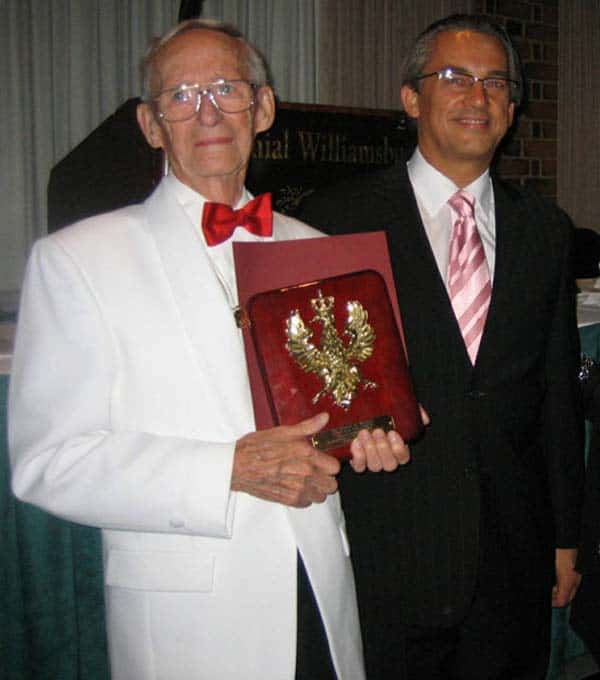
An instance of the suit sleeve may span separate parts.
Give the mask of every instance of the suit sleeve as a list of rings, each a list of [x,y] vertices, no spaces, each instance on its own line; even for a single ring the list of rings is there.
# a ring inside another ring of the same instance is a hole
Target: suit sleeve
[[[9,396],[9,438],[13,490],[18,497],[68,520],[103,528],[140,531],[194,534],[225,538],[231,535],[236,494],[229,490],[235,443],[208,442],[141,431],[115,431],[111,426],[111,396],[118,388],[115,341],[93,292],[80,268],[52,238],[40,241],[32,251],[23,288]]]
[[[578,380],[579,358],[580,352],[576,318],[575,289],[571,258],[572,226],[566,216],[561,213],[559,218],[566,234],[565,245],[562,250],[563,261],[561,279],[545,356],[546,391],[543,407],[543,431],[554,514],[556,548],[576,547],[578,543],[584,471],[583,452],[584,448],[581,392]]]

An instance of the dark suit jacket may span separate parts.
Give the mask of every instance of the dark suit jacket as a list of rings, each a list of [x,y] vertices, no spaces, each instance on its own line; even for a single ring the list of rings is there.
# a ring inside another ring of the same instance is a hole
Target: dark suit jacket
[[[553,579],[554,547],[577,546],[583,469],[582,419],[577,379],[579,347],[575,316],[574,283],[570,273],[572,226],[567,216],[545,200],[494,179],[496,214],[496,260],[492,299],[476,365],[471,366],[419,214],[404,162],[393,168],[363,176],[310,198],[301,208],[299,218],[330,233],[386,230],[416,394],[432,419],[423,437],[411,446],[412,461],[392,474],[355,475],[349,468],[342,472],[340,483],[350,538],[364,627],[391,627],[395,622],[439,626],[455,625],[465,615],[473,594],[483,540],[489,555],[497,553],[498,567],[510,597],[549,597]]]

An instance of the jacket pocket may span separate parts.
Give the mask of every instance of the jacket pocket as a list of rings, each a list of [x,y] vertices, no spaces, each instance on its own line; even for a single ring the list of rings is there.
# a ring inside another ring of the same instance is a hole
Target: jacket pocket
[[[185,552],[129,551],[110,549],[105,567],[105,581],[107,586],[125,588],[144,591],[169,592],[210,592],[213,588],[214,565],[215,559],[214,555],[207,555]]]

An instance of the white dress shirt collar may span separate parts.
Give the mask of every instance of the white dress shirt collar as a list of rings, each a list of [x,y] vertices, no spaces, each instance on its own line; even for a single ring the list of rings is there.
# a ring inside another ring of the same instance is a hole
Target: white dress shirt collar
[[[408,173],[428,240],[432,249],[442,280],[446,281],[449,245],[452,228],[456,216],[447,202],[450,197],[459,190],[455,183],[430,164],[417,147],[407,164]],[[478,230],[482,240],[491,277],[493,281],[495,266],[495,252],[496,234],[495,211],[493,187],[489,171],[488,170],[463,189],[475,196],[475,217]]]
[[[453,181],[444,175],[427,161],[417,147],[407,164],[410,181],[420,203],[430,216],[436,216],[442,207],[446,205],[451,196],[459,190]],[[478,222],[477,207],[487,217],[493,204],[493,192],[489,169],[463,189],[475,196],[476,204],[476,218]]]
[[[173,192],[177,201],[188,215],[192,221],[202,234],[201,225],[202,213],[204,205],[208,200],[201,194],[179,180],[173,173],[170,173],[162,180],[167,183],[169,190]],[[234,210],[241,208],[253,198],[252,194],[244,187],[239,201],[233,207]],[[246,230],[239,230],[247,233]]]

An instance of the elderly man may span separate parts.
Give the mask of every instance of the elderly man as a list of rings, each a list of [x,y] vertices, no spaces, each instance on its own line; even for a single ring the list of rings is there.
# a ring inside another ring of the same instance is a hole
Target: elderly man
[[[103,529],[108,634],[113,680],[182,680],[364,678],[362,651],[352,571],[336,480],[340,461],[313,448],[307,440],[328,422],[325,412],[293,426],[256,432],[241,336],[233,317],[237,301],[231,242],[315,237],[318,231],[271,211],[267,195],[253,200],[243,186],[254,137],[273,123],[274,99],[262,58],[233,28],[194,19],[175,28],[153,46],[145,60],[147,97],[138,110],[138,121],[150,145],[164,149],[171,171],[145,203],[86,220],[39,241],[32,252],[24,285],[10,396],[10,440],[15,494],[59,516]],[[408,460],[408,451],[397,434],[363,433],[352,445],[354,469],[391,469]]]
[[[511,125],[522,89],[517,56],[505,32],[481,17],[458,15],[434,23],[419,36],[405,64],[401,93],[404,110],[417,124],[418,148],[407,162],[318,196],[303,212],[304,219],[328,229],[387,230],[416,394],[430,415],[431,424],[420,441],[412,446],[412,463],[389,475],[341,476],[340,489],[351,543],[369,676],[381,680],[400,677],[405,665],[409,680],[518,680],[544,678],[548,659],[551,604],[562,607],[573,597],[578,581],[574,566],[578,535],[582,465],[581,414],[577,396],[578,341],[570,260],[572,229],[569,219],[550,202],[499,180],[489,168],[495,151]]]

